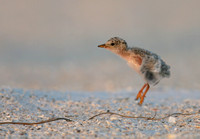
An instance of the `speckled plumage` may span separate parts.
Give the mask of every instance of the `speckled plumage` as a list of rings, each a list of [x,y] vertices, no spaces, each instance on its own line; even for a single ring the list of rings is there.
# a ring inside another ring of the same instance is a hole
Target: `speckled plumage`
[[[140,71],[144,77],[147,82],[151,84],[157,84],[160,80],[161,79],[165,77],[169,77],[170,75],[170,66],[167,65],[158,55],[147,50],[136,47],[132,47],[134,48],[128,48],[135,54],[141,56],[143,60],[142,59],[142,64],[140,68]]]
[[[146,83],[143,87],[138,94],[136,99],[140,98],[141,99],[140,104],[142,104],[144,99],[145,95],[150,87],[149,84],[154,85],[156,85],[162,78],[166,77],[170,77],[170,66],[167,65],[158,55],[147,50],[141,48],[135,47],[129,48],[126,42],[126,41],[118,37],[114,37],[114,38],[109,39],[105,44],[97,46],[100,47],[105,48],[109,50],[118,55],[127,61],[129,65],[130,66],[138,72],[143,77],[146,82]],[[142,93],[145,88],[146,88],[144,95],[141,96]]]

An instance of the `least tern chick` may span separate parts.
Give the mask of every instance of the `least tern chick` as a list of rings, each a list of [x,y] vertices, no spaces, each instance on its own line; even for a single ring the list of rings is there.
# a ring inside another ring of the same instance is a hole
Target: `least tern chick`
[[[150,85],[156,85],[162,78],[166,77],[170,77],[170,66],[167,65],[158,55],[147,50],[141,48],[135,47],[129,48],[126,42],[126,41],[118,37],[114,37],[114,38],[109,39],[106,43],[98,46],[99,47],[104,48],[118,55],[127,61],[130,67],[131,67],[143,77],[146,83],[144,85],[138,93],[136,97],[136,100],[140,99],[139,105],[142,105],[144,100],[144,98],[150,87]],[[144,89],[144,93],[143,91]]]

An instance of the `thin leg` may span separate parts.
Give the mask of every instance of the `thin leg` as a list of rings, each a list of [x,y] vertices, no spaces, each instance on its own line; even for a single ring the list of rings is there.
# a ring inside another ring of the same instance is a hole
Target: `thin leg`
[[[137,100],[142,97],[142,94],[144,89],[147,85],[148,84],[144,84],[144,85],[138,93],[136,99],[134,100]]]
[[[146,89],[144,93],[140,99],[139,105],[143,105],[142,104],[144,100],[144,98],[150,87],[148,83]]]

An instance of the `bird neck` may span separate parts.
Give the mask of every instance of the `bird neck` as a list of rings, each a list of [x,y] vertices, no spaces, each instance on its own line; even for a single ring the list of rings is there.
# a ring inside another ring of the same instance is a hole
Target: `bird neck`
[[[128,48],[126,47],[122,47],[124,48],[119,48],[113,51],[115,53],[121,57],[125,59],[127,59],[130,55],[129,51],[128,53]]]

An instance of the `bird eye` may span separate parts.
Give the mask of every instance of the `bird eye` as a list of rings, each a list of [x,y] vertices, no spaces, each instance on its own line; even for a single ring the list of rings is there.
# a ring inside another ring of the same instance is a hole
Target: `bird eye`
[[[114,46],[116,44],[112,43],[111,42],[111,46]]]

